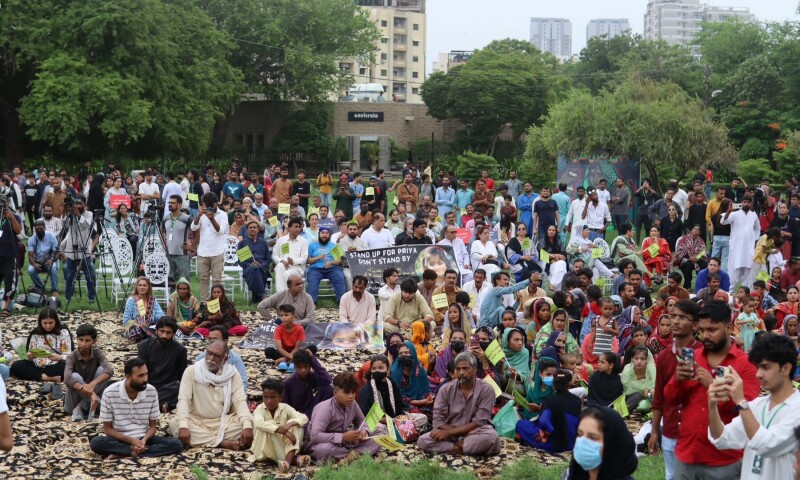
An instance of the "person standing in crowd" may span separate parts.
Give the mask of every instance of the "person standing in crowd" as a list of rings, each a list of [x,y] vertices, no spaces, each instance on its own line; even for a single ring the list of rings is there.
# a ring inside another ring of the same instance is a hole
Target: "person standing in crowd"
[[[569,194],[567,192],[567,183],[560,183],[558,186],[558,191],[551,196],[558,206],[558,224],[563,227],[566,225],[566,219],[570,209],[571,201]],[[563,229],[558,229],[559,241],[561,245],[566,245],[566,235]]]
[[[443,185],[436,189],[435,198],[435,203],[438,208],[439,214],[444,218],[448,212],[452,212],[455,205],[456,198],[455,197],[455,190],[450,187],[450,180],[447,176],[442,179]]]
[[[795,474],[794,459],[798,444],[793,431],[800,422],[800,394],[793,385],[797,356],[795,343],[786,336],[769,333],[757,339],[748,355],[750,362],[757,367],[757,377],[769,395],[756,398],[750,403],[746,400],[744,392],[744,381],[733,368],[722,378],[712,383],[708,390],[709,440],[719,450],[744,449],[741,479],[791,479]],[[720,415],[720,406],[732,401],[740,415],[726,425]]]
[[[81,195],[77,195],[71,208],[75,216],[67,224],[68,229],[60,245],[60,254],[62,259],[66,259],[64,270],[65,284],[65,296],[68,303],[72,297],[75,277],[79,267],[83,273],[87,286],[89,303],[93,303],[96,296],[96,276],[91,253],[98,242],[98,235],[94,229],[93,214],[85,211],[85,198]],[[0,244],[13,237],[13,235],[4,235],[0,240]],[[0,251],[9,252],[6,244]],[[16,252],[16,244],[14,240],[14,246],[12,251]],[[0,311],[0,317],[5,316]],[[8,291],[8,283],[5,287]]]
[[[317,178],[316,182],[320,195],[321,200],[323,204],[329,207],[332,207],[332,197],[333,177],[331,176],[328,168],[324,168],[321,174]]]
[[[169,213],[163,217],[163,224],[164,234],[167,241],[168,258],[170,265],[170,276],[172,281],[176,281],[181,278],[190,278],[190,258],[188,252],[190,248],[188,241],[188,234],[192,220],[190,216],[181,211],[182,199],[180,195],[173,195],[169,197],[168,205]]]
[[[621,225],[624,223],[629,223],[629,208],[631,197],[631,191],[622,178],[616,178],[615,187],[610,201],[611,207],[611,213],[614,226],[618,233],[621,231]]]
[[[682,357],[678,362],[674,377],[668,381],[664,390],[664,397],[677,404],[682,405],[680,431],[675,451],[676,457],[674,476],[679,479],[730,479],[739,477],[743,467],[741,450],[717,450],[713,448],[708,435],[708,388],[714,380],[710,371],[721,366],[732,367],[744,381],[743,395],[747,401],[757,397],[760,389],[755,367],[748,361],[745,353],[735,345],[731,337],[732,330],[731,309],[724,301],[714,301],[699,311],[697,329],[703,347],[694,350],[693,360]],[[734,419],[736,411],[734,403],[726,400],[720,412],[723,422],[727,424]],[[743,468],[752,468],[749,464]]]
[[[589,198],[584,207],[581,217],[589,229],[589,240],[593,241],[598,238],[604,238],[606,230],[611,221],[611,217],[607,203],[600,201],[598,191],[591,188],[588,191]]]
[[[203,204],[200,209],[200,213],[191,224],[191,231],[201,233],[197,251],[197,268],[200,279],[200,285],[201,301],[209,301],[209,282],[221,283],[224,263],[224,256],[227,245],[227,238],[230,228],[225,212],[219,208],[216,195],[210,192],[202,196]]]
[[[741,283],[742,286],[752,287],[753,278],[751,272],[755,250],[755,245],[760,236],[760,225],[758,216],[752,209],[752,196],[746,196],[742,198],[740,210],[734,211],[733,204],[729,204],[727,212],[720,218],[721,225],[730,225],[731,229],[730,242],[730,253],[727,271],[730,277],[732,289]]]
[[[297,181],[292,183],[292,196],[299,196],[299,204],[305,212],[308,212],[309,201],[311,194],[311,186],[305,177],[305,172],[302,168],[296,171]]]
[[[644,180],[642,184],[635,194],[636,208],[635,226],[636,230],[636,242],[639,243],[642,237],[640,232],[644,231],[645,237],[652,226],[652,222],[649,210],[650,206],[657,201],[658,195],[651,186],[648,180]]]
[[[519,213],[519,221],[525,224],[529,233],[532,234],[534,229],[533,226],[534,221],[533,206],[538,198],[537,194],[533,193],[533,188],[531,182],[525,182],[523,185],[524,193],[517,200],[517,206]]]
[[[346,174],[342,174],[335,192],[333,193],[333,197],[336,201],[336,208],[342,210],[346,218],[353,218],[355,196],[355,192],[349,184]]]
[[[550,226],[555,226],[557,231],[560,228],[558,216],[558,205],[551,197],[551,189],[547,186],[543,186],[541,190],[541,195],[538,200],[534,203],[533,208],[534,215],[533,222],[533,230],[531,237],[541,243],[546,236],[547,230]]]
[[[292,196],[292,182],[289,178],[289,171],[287,166],[280,166],[280,178],[274,181],[270,194],[271,197],[277,199],[279,204],[289,204]]]
[[[474,196],[474,191],[468,187],[469,185],[466,179],[461,179],[460,184],[461,188],[456,192],[456,205],[455,207],[457,224],[461,227],[465,227],[462,217],[467,211],[467,206],[473,205],[472,204]]]

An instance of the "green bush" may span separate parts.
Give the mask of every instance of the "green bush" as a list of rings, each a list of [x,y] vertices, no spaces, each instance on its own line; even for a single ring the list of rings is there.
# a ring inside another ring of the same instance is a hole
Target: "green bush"
[[[752,159],[739,162],[738,166],[737,175],[749,182],[756,182],[762,178],[767,177],[774,181],[777,179],[778,174],[771,167],[769,160],[762,158],[757,159]]]
[[[765,141],[755,138],[751,138],[744,143],[739,151],[739,159],[742,161],[754,159],[765,158],[769,155],[769,146]]]
[[[459,179],[466,178],[471,184],[480,177],[483,170],[488,170],[490,178],[497,178],[499,170],[499,166],[497,162],[493,157],[486,155],[478,154],[471,152],[465,152],[457,157],[456,175]]]

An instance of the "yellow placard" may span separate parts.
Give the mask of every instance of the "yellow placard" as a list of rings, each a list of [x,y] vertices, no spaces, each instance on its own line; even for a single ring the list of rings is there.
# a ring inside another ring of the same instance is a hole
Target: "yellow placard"
[[[766,283],[770,281],[770,276],[768,272],[764,270],[763,270],[758,273],[756,278],[765,282]]]
[[[376,443],[387,450],[391,452],[403,450],[405,447],[405,445],[399,442],[394,438],[391,438],[387,435],[388,436],[381,436],[372,438]]]
[[[269,217],[268,221],[269,225],[273,227],[277,227],[279,225],[279,221],[277,217],[275,216],[271,216],[273,217]]]
[[[593,259],[597,259],[602,258],[603,254],[603,250],[600,248],[594,248],[593,250],[592,248],[591,258]]]
[[[445,293],[441,293],[432,296],[432,301],[434,309],[447,308],[449,305],[447,296]]]
[[[642,312],[642,316],[648,319],[651,317],[653,311],[653,307],[651,305],[651,307],[646,309]]]
[[[252,194],[256,193],[257,190],[253,184],[250,184],[249,188],[248,186],[248,191]]]
[[[380,406],[378,402],[375,402],[369,411],[364,420],[371,432],[374,432],[379,424],[381,419],[385,416],[385,413]]]
[[[697,257],[695,258],[699,259],[705,257],[707,251],[703,250],[695,256]]]
[[[194,193],[188,193],[187,195],[187,199],[190,201],[198,202],[199,200],[199,195]]]
[[[366,187],[365,190],[365,196],[374,196],[374,188],[372,187]]]
[[[528,410],[529,406],[529,403],[525,397],[515,388],[514,387],[513,393],[515,401],[519,407],[524,408],[522,409]]]
[[[495,365],[505,358],[505,355],[503,349],[497,339],[494,339],[485,350],[485,355],[492,365]]]
[[[240,262],[244,262],[248,260],[253,258],[252,250],[248,247],[250,246],[246,246],[242,248],[237,250],[237,255]]]
[[[522,248],[525,250],[530,249],[531,247],[531,242],[530,238],[525,238],[524,242],[523,240]]]
[[[146,315],[146,307],[144,302],[143,299],[139,299],[136,301],[136,305],[138,310],[139,315],[143,317]]]
[[[208,301],[206,305],[208,312],[214,314],[219,312],[220,310],[220,303],[218,299],[213,299]]]
[[[660,246],[656,243],[654,243],[649,246],[647,250],[648,251],[651,257],[657,257],[660,252]]]
[[[470,302],[469,306],[474,306],[475,304],[476,298],[476,294],[469,294]]]
[[[333,249],[331,249],[329,253],[331,256],[335,261],[341,258],[344,254],[343,250],[341,246],[342,245],[337,244]]]
[[[385,416],[385,420],[388,433],[388,437],[397,439],[397,435],[393,420],[387,413]]]
[[[483,380],[490,385],[493,389],[495,393],[496,398],[502,395],[502,391],[495,381],[489,376],[487,375]]]
[[[539,254],[539,259],[545,263],[549,263],[550,261],[550,256],[549,252],[545,251],[544,249],[540,249]]]
[[[286,215],[290,214],[291,206],[290,204],[282,203],[280,203],[278,209],[278,214],[281,215]]]
[[[288,255],[289,253],[289,244],[287,243],[283,243],[281,246],[281,255]]]

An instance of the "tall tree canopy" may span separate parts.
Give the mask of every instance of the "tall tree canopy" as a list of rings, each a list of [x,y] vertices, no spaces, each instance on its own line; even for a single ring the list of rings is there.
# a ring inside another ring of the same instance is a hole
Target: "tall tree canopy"
[[[210,127],[237,99],[242,90],[241,73],[227,61],[232,45],[227,36],[215,29],[208,16],[192,0],[142,0],[135,2],[100,0],[61,1],[43,0],[12,0],[3,3],[0,18],[0,48],[4,61],[0,75],[0,105],[7,162],[22,161],[24,137],[49,144],[54,151],[75,157],[94,158],[125,153],[145,156],[161,154],[193,155],[203,151],[208,144]]]
[[[530,161],[549,167],[558,155],[577,155],[588,152],[606,152],[640,159],[645,175],[657,183],[662,175],[679,178],[703,165],[713,165],[719,167],[732,167],[736,160],[735,152],[728,142],[726,127],[713,119],[712,112],[704,108],[700,100],[692,97],[675,84],[631,77],[612,91],[605,90],[596,96],[585,90],[573,90],[565,100],[552,106],[542,125],[531,127],[528,133],[528,146],[526,155]]]

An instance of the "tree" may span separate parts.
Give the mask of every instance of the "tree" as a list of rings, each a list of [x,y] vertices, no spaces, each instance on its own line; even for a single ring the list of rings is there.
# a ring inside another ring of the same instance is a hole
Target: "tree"
[[[736,161],[735,151],[729,143],[725,126],[715,121],[710,111],[704,108],[701,101],[691,97],[676,84],[656,82],[632,76],[613,91],[604,91],[595,96],[584,90],[573,90],[565,100],[553,105],[541,126],[532,126],[529,130],[526,158],[543,168],[550,168],[558,155],[574,156],[587,152],[605,152],[639,159],[646,175],[656,183],[663,174],[680,178],[702,166],[732,167]]]
[[[0,76],[0,106],[7,162],[20,162],[24,157],[24,138],[46,143],[57,152],[86,159],[126,154],[141,155],[171,154],[195,155],[203,151],[209,142],[208,133],[215,120],[236,101],[241,90],[241,75],[226,61],[231,47],[227,37],[214,29],[207,16],[190,0],[143,0],[136,2],[92,0],[54,2],[46,0],[12,0],[3,4],[0,16],[0,52],[5,60]]]
[[[211,17],[218,28],[232,37],[236,43],[232,63],[243,72],[248,93],[262,93],[270,100],[326,101],[354,80],[339,68],[340,62],[356,60],[362,64],[368,64],[380,34],[368,11],[357,6],[357,2],[348,0],[200,0],[200,5]],[[364,78],[355,80],[364,84]]]
[[[554,75],[557,64],[549,54],[544,55],[527,42],[510,40],[503,40],[491,44],[475,53],[466,64],[455,67],[446,74],[438,73],[431,76],[422,86],[421,94],[432,117],[439,119],[456,119],[466,126],[461,138],[473,150],[484,148],[490,154],[500,132],[507,124],[511,124],[516,139],[545,113],[549,102],[558,98],[565,87],[564,79]]]
[[[329,131],[332,118],[332,104],[305,104],[291,113],[273,141],[271,150],[284,153],[314,153],[324,155],[328,155],[333,147],[334,143]]]

